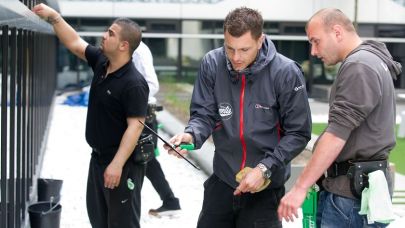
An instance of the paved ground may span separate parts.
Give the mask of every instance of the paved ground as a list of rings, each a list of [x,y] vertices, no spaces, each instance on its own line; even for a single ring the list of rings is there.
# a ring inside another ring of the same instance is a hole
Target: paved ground
[[[88,165],[90,150],[85,141],[84,136],[85,118],[86,108],[64,106],[60,105],[56,105],[53,113],[53,117],[46,152],[44,159],[41,177],[47,178],[64,179],[64,186],[62,190],[62,211],[61,228],[83,228],[90,227],[87,216],[85,201],[85,193]],[[198,171],[197,175],[194,169],[183,161],[162,155],[161,163],[166,173],[167,178],[182,201],[183,213],[180,217],[172,219],[163,219],[159,220],[148,217],[147,210],[153,207],[159,206],[160,202],[151,186],[149,181],[145,180],[142,196],[143,203],[142,210],[142,227],[149,228],[165,227],[170,228],[179,227],[183,228],[194,227],[201,206],[202,194],[202,184],[207,175]],[[327,112],[327,104],[311,100],[310,102],[314,120],[323,121]],[[176,119],[168,112],[167,115],[160,119],[164,126],[175,126],[174,132],[180,132],[185,127],[166,116]],[[396,175],[396,191],[405,191],[405,177],[401,175]],[[405,216],[405,206],[402,204],[394,205],[395,212],[399,218]],[[199,151],[198,154],[209,157],[206,152],[212,150],[208,142],[206,151]],[[301,227],[300,223],[285,224],[285,227]],[[397,113],[405,110],[405,105],[399,105]],[[389,227],[403,227],[403,223],[396,223]],[[208,159],[210,164],[212,160]],[[169,138],[169,134],[165,137]]]
[[[63,105],[56,105],[54,109],[49,136],[40,177],[42,178],[59,179],[63,179],[63,185],[61,193],[61,203],[62,207],[61,220],[61,228],[87,228],[91,227],[87,215],[85,194],[86,196],[87,176],[91,150],[87,144],[84,136],[86,113],[86,108],[80,107],[71,107]],[[205,173],[196,170],[182,160],[176,158],[165,153],[162,153],[158,158],[165,172],[166,177],[170,184],[174,192],[180,199],[182,209],[182,213],[179,217],[158,219],[148,216],[148,209],[159,207],[162,203],[150,183],[146,177],[143,185],[142,194],[141,226],[145,228],[184,228],[195,227],[196,222],[202,205],[203,188],[202,184],[207,177]],[[161,142],[159,142],[159,148],[163,151]],[[162,137],[170,138],[162,132]]]

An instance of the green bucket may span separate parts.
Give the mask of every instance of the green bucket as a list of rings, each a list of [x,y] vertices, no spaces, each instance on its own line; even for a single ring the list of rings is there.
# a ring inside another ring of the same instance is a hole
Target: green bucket
[[[316,222],[317,204],[318,200],[316,199],[318,198],[317,193],[317,187],[314,186],[309,189],[306,198],[302,206],[303,216],[303,221],[302,219],[303,227],[304,228],[316,228]]]

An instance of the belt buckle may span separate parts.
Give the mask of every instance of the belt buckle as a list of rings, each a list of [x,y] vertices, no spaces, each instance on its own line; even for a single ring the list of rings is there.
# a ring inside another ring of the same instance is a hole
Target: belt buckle
[[[331,177],[333,178],[338,176],[338,164],[335,162],[333,162],[331,166],[327,169],[327,177]]]
[[[337,177],[339,175],[338,164],[339,163],[333,163],[333,177]]]

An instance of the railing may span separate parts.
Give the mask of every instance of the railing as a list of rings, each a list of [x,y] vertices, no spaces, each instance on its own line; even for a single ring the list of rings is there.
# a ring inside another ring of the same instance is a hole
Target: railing
[[[39,174],[39,169],[46,139],[49,115],[54,95],[56,82],[56,40],[49,25],[41,20],[29,10],[37,2],[33,0],[24,0],[24,4],[17,0],[0,0],[0,68],[1,100],[0,123],[1,154],[0,161],[1,181],[0,208],[0,227],[8,228],[25,227],[28,222],[27,209],[29,204],[36,199],[36,180]]]

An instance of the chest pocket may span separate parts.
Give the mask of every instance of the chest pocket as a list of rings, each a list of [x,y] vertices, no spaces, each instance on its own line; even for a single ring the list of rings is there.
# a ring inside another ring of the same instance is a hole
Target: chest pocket
[[[272,133],[276,130],[278,121],[278,116],[276,111],[275,108],[268,103],[267,102],[253,101],[252,101],[249,106],[249,119],[249,129],[250,127],[249,131],[253,133],[253,132],[261,134],[266,133],[264,134]]]
[[[253,121],[265,121],[263,122],[271,121],[275,121],[276,119],[276,117],[274,115],[274,111],[271,105],[265,102],[256,101],[252,101],[249,106],[249,113],[250,111],[253,117]]]

